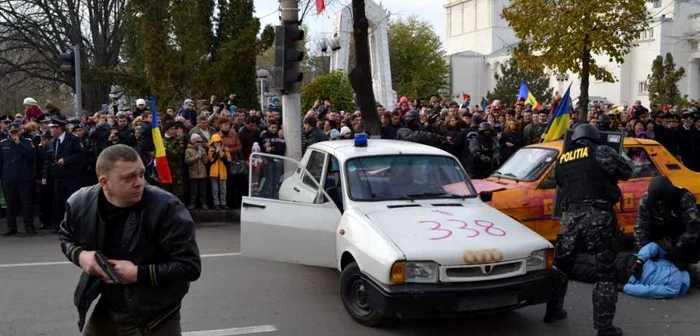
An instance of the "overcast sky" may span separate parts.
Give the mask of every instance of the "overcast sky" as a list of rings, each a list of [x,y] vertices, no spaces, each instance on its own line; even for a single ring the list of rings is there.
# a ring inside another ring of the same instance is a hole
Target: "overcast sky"
[[[431,23],[436,32],[442,39],[444,45],[445,25],[445,17],[444,0],[375,0],[391,12],[392,18],[401,17],[408,17],[415,14],[419,19],[427,21]],[[325,11],[318,16],[316,16],[315,6],[310,12],[304,20],[304,24],[308,25],[310,30],[307,35],[313,43],[323,38],[332,36],[334,16],[345,5],[350,4],[351,0],[326,0],[327,6]],[[279,16],[278,12],[279,4],[279,0],[254,0],[256,16],[261,18],[262,27],[268,24],[275,25],[279,23]]]

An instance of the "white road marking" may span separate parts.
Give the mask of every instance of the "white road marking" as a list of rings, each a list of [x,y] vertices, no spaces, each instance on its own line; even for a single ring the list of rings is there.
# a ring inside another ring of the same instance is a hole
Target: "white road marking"
[[[26,263],[4,264],[0,264],[0,268],[24,267],[46,266],[63,265],[73,264],[68,261],[58,261],[56,262],[48,262]],[[228,253],[210,254],[206,254],[199,256],[202,258],[229,257],[234,256],[240,256],[242,253],[237,252],[233,253]]]
[[[202,331],[188,332],[182,333],[182,336],[223,336],[244,335],[253,334],[274,332],[279,330],[273,325],[262,325],[260,326],[255,326],[235,328]]]

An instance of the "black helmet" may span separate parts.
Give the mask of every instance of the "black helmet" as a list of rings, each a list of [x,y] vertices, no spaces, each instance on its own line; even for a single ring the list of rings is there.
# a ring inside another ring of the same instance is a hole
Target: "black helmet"
[[[649,185],[647,193],[648,193],[648,201],[653,205],[660,201],[668,204],[672,204],[677,201],[678,192],[678,188],[675,187],[668,177],[664,176],[660,176],[653,178]]]
[[[606,114],[600,114],[597,120],[598,124],[608,124],[612,123],[612,121],[610,117]]]
[[[582,139],[588,139],[595,142],[599,140],[600,136],[598,129],[594,126],[588,123],[582,123],[575,128],[572,137],[572,143]]]
[[[407,112],[404,118],[404,120],[408,123],[414,120],[419,119],[420,119],[420,113],[416,110],[411,110]]]
[[[486,122],[481,122],[479,125],[478,129],[478,133],[481,134],[482,134],[488,131],[492,133],[494,130],[493,126],[490,123]]]

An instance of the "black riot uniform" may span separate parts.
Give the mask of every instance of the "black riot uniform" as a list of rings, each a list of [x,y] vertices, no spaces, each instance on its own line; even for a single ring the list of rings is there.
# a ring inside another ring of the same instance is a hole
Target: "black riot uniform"
[[[436,147],[438,147],[443,143],[448,142],[447,137],[442,136],[434,133],[421,130],[420,120],[420,116],[419,112],[415,110],[407,112],[404,120],[406,124],[396,132],[396,139],[406,141],[419,143]]]
[[[60,223],[64,216],[66,202],[71,195],[81,187],[82,177],[85,173],[84,166],[85,159],[84,149],[79,138],[65,131],[66,122],[55,117],[51,121],[50,127],[60,127],[63,131],[62,136],[53,139],[50,144],[53,150],[51,156],[47,155],[45,159],[43,177],[44,179],[53,181],[53,206],[52,227],[42,227],[42,229],[52,228],[56,233]]]
[[[596,128],[597,127],[600,131],[612,131],[612,121],[610,117],[606,114],[602,114],[598,116]]]
[[[469,140],[469,147],[470,157],[469,169],[471,177],[475,179],[484,179],[490,176],[500,165],[500,155],[499,144],[495,137],[493,126],[487,122],[482,122],[479,127],[477,136]]]
[[[33,224],[33,204],[32,200],[34,183],[33,167],[36,154],[32,141],[21,136],[19,136],[19,143],[15,143],[12,139],[12,134],[20,135],[20,124],[13,124],[10,128],[10,138],[4,139],[0,141],[0,178],[8,206],[7,219],[8,230],[4,235],[12,235],[17,233],[17,229],[16,216],[21,209],[26,232],[30,234],[35,233],[35,228]]]
[[[594,320],[594,326],[598,331],[598,335],[622,335],[622,330],[612,325],[617,298],[615,261],[616,253],[613,242],[618,229],[614,206],[620,199],[621,193],[617,184],[619,180],[626,180],[630,178],[632,171],[631,163],[609,146],[596,144],[600,136],[596,127],[589,124],[583,124],[576,127],[573,134],[571,148],[561,155],[555,168],[555,176],[559,191],[557,196],[562,198],[563,212],[561,230],[557,238],[554,262],[557,267],[567,274],[572,271],[577,254],[586,252],[595,256],[597,279],[592,292]],[[563,295],[559,298],[563,301]]]
[[[652,242],[658,243],[667,253],[665,258],[683,270],[687,269],[687,264],[700,262],[700,245],[698,238],[700,231],[700,218],[694,194],[683,188],[675,187],[668,177],[662,176],[653,179],[649,186],[647,191],[641,198],[635,225],[635,245],[639,249]]]

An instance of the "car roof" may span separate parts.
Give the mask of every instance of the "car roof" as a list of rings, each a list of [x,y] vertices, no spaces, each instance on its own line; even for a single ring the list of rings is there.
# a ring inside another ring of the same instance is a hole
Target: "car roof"
[[[434,147],[417,143],[396,140],[368,139],[368,143],[367,147],[358,147],[354,146],[354,140],[343,140],[325,141],[314,144],[308,148],[324,151],[332,154],[338,159],[342,161],[353,158],[368,156],[393,155],[407,154],[416,155],[430,155],[451,156],[449,153]]]
[[[624,140],[624,147],[637,146],[660,146],[660,144],[654,140],[646,139],[633,138],[625,137]],[[563,146],[563,140],[550,141],[552,142],[532,144],[525,147],[533,147],[548,148],[555,149],[560,151]]]

